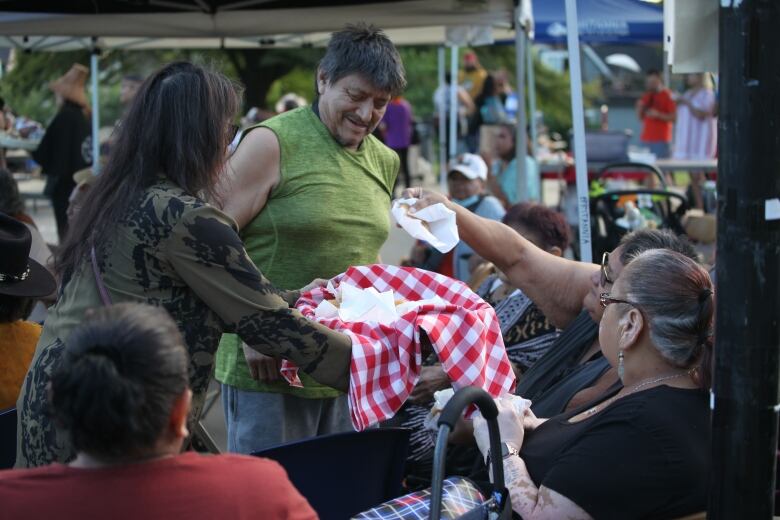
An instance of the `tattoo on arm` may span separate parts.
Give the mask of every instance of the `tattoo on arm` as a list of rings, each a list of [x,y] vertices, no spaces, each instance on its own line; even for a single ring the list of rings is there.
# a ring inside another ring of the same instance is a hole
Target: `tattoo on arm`
[[[550,489],[543,486],[539,488],[533,482],[522,459],[516,456],[510,456],[504,460],[504,470],[506,483],[511,501],[513,510],[527,520],[552,519],[577,520],[592,520],[589,514],[568,498]]]

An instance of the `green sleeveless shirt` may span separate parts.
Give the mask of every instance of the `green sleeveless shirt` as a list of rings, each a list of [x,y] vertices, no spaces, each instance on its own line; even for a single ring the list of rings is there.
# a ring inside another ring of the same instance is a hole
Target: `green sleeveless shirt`
[[[261,272],[276,286],[283,289],[298,289],[317,278],[331,278],[351,266],[375,263],[389,232],[389,208],[392,190],[399,167],[399,157],[372,135],[365,138],[357,152],[346,149],[337,142],[310,107],[303,107],[279,115],[258,125],[272,130],[278,138],[281,153],[280,182],[272,192],[264,208],[240,233],[248,253]],[[227,333],[222,339],[218,352],[215,375],[218,381],[244,390],[287,393],[307,398],[324,398],[340,395],[338,391],[318,384],[304,373],[299,373],[305,388],[293,388],[285,382],[259,383],[252,379],[237,336]]]

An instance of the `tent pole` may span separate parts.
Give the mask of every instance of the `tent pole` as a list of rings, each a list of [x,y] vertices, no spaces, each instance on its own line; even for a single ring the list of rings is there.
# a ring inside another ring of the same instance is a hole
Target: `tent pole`
[[[92,169],[93,175],[99,175],[100,164],[99,121],[99,104],[98,81],[99,65],[98,63],[100,50],[95,46],[91,53],[90,61],[91,69],[92,125]]]
[[[519,201],[523,202],[529,199],[526,165],[527,145],[527,137],[526,128],[527,124],[526,111],[525,64],[526,60],[525,51],[525,45],[527,38],[525,28],[521,25],[522,17],[522,0],[516,1],[514,17],[515,38],[516,78],[518,99],[517,122],[515,137],[517,197]]]
[[[719,150],[717,189],[717,285],[714,362],[714,381],[710,403],[714,405],[712,419],[712,441],[708,519],[772,518],[775,507],[775,470],[777,453],[780,368],[780,198],[780,135],[776,116],[780,101],[780,54],[776,53],[780,45],[780,2],[745,1],[741,2],[719,2],[719,60],[720,82],[718,134]]]
[[[529,105],[529,111],[528,120],[530,124],[531,152],[532,157],[536,158],[538,139],[536,123],[536,100],[535,75],[533,59],[532,40],[528,37],[526,49],[527,63],[527,84],[526,89],[528,93]]]
[[[452,45],[451,50],[450,77],[450,102],[449,125],[449,144],[448,157],[453,159],[457,154],[459,118],[457,95],[459,86],[458,75],[458,45]]]
[[[592,260],[592,252],[590,222],[590,209],[587,162],[585,141],[584,113],[580,59],[580,52],[577,7],[576,0],[566,0],[567,45],[568,49],[572,114],[572,121],[574,132],[574,142],[576,181],[579,224],[580,260],[591,264]]]
[[[447,116],[446,111],[447,102],[443,102],[441,108],[438,112],[439,161],[439,177],[440,189],[446,193],[447,157],[446,120]],[[449,94],[445,87],[446,48],[443,46],[438,47],[438,82],[440,90],[442,93],[442,101],[444,101]]]
[[[668,51],[662,51],[663,61],[663,77],[664,85],[668,88],[670,87],[671,75],[670,66],[668,62]]]

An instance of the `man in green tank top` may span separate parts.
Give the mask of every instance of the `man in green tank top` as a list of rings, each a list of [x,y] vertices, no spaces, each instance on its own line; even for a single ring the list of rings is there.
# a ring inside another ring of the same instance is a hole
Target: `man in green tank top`
[[[230,161],[229,178],[224,191],[225,211],[237,221],[249,256],[275,286],[284,289],[299,289],[316,278],[331,278],[351,266],[374,263],[389,231],[389,206],[399,166],[398,156],[370,134],[382,119],[388,102],[405,88],[405,74],[400,57],[390,40],[374,26],[356,25],[333,34],[316,76],[317,96],[311,107],[302,107],[280,115],[246,131]],[[279,360],[262,355],[242,345],[237,335],[224,335],[217,355],[216,377],[221,383],[228,433],[228,451],[250,453],[277,444],[308,437],[352,429],[345,393],[318,384],[301,372],[302,388],[291,388],[279,375]]]

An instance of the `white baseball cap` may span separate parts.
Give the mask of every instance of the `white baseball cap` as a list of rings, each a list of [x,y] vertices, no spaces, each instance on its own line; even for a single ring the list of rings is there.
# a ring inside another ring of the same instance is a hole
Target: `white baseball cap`
[[[470,180],[480,179],[484,181],[487,180],[488,167],[483,159],[479,155],[467,153],[458,156],[451,161],[448,172],[458,171]]]

